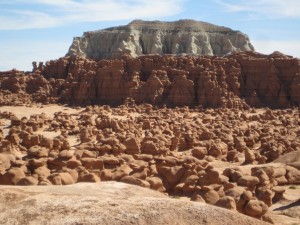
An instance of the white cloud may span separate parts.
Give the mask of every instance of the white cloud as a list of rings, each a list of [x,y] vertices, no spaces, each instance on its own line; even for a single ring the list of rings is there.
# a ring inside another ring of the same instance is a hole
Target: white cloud
[[[88,22],[109,21],[133,19],[149,19],[160,18],[175,15],[181,12],[184,0],[126,0],[122,1],[114,0],[21,0],[7,1],[0,1],[0,13],[2,14],[0,17],[0,30],[13,30],[37,28],[44,28],[53,27],[66,24],[81,22]],[[12,7],[17,10],[11,10]]]
[[[300,42],[299,40],[289,41],[280,41],[262,40],[251,40],[251,41],[254,46],[256,51],[262,53],[266,54],[270,54],[274,52],[275,51],[279,51],[285,54],[290,55],[295,57],[300,58]]]
[[[60,24],[59,20],[47,14],[46,13],[33,11],[25,10],[19,11],[21,10],[15,10],[11,11],[7,11],[12,15],[14,15],[14,19],[7,16],[0,15],[0,30],[17,30],[21,29],[40,28],[44,28],[46,22],[48,27],[52,27],[57,25]]]
[[[232,12],[243,12],[250,13],[252,16],[251,18],[253,19],[253,14],[256,14],[260,16],[260,18],[276,19],[281,18],[300,18],[299,8],[300,8],[300,0],[243,0],[235,1],[217,0],[213,0],[224,7],[227,11]]]

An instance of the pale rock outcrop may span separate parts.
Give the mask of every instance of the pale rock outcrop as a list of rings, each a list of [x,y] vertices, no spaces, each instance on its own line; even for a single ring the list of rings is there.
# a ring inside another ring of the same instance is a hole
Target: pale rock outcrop
[[[253,51],[254,49],[247,36],[239,31],[235,31],[229,28],[214,25],[208,23],[191,20],[181,20],[172,22],[148,21],[136,20],[127,25],[89,32],[85,32],[82,37],[75,37],[72,44],[69,49],[67,56],[72,55],[81,56],[98,60],[104,58],[115,58],[127,54],[134,57],[145,54],[180,54],[215,55],[221,56],[236,51]]]

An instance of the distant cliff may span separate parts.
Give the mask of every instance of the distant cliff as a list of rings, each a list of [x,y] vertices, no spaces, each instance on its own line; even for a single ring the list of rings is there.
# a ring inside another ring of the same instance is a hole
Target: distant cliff
[[[235,31],[229,28],[218,26],[212,24],[190,20],[181,20],[173,22],[147,21],[135,20],[127,25],[89,32],[85,32],[82,37],[75,37],[72,44],[69,49],[67,56],[75,55],[98,60],[104,58],[118,58],[125,54],[130,55],[134,57],[146,54],[193,54],[214,56],[212,55],[222,56],[234,51],[254,51],[254,48],[250,42],[248,36],[238,31]]]

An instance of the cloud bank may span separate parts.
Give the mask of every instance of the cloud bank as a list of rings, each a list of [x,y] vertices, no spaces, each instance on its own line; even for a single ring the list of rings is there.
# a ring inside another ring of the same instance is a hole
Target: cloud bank
[[[175,15],[181,12],[183,4],[185,0],[128,0],[121,1],[117,0],[13,0],[15,1],[2,0],[0,3],[0,30],[13,30],[28,29],[47,28],[60,26],[73,23],[84,22],[114,21],[118,20],[137,19],[153,19]]]

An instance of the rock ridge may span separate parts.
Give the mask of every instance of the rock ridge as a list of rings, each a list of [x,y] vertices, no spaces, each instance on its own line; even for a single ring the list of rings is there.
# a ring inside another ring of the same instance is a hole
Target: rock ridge
[[[253,52],[239,52],[224,57],[208,56],[197,56],[147,55],[134,58],[125,55],[122,59],[109,60],[105,59],[97,61],[76,56],[66,57],[39,64],[34,63],[33,73],[26,74],[16,71],[0,72],[1,92],[2,97],[0,105],[13,104],[23,104],[31,101],[45,103],[65,103],[75,105],[84,105],[99,104],[118,105],[123,104],[130,99],[138,104],[147,103],[158,106],[181,107],[186,106],[238,108],[259,107],[284,108],[300,105],[300,60],[275,51],[272,55],[264,55]]]

